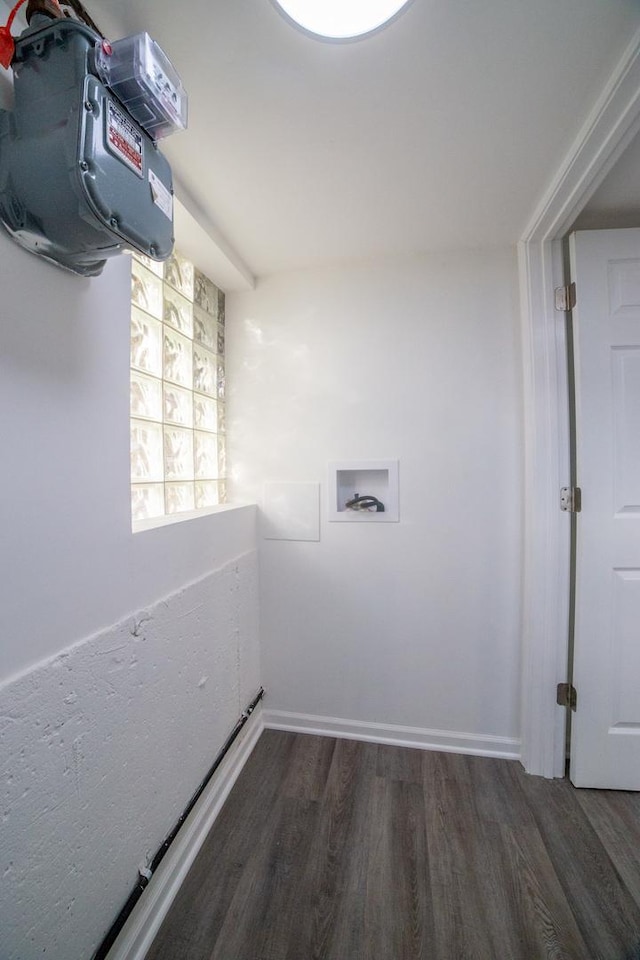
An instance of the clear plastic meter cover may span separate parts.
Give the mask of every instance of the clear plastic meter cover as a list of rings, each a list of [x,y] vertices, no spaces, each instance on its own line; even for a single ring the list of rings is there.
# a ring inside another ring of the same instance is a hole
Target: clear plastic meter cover
[[[176,131],[185,129],[187,125],[187,95],[177,72],[159,45],[144,32],[110,43],[99,43],[96,60],[99,74],[103,82],[109,87],[138,123],[155,139],[163,138]]]

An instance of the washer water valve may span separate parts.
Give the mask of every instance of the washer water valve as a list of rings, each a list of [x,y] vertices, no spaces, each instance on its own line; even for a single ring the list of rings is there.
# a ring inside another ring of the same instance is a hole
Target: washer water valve
[[[345,503],[346,510],[377,512],[384,512],[385,508],[383,503],[379,499],[372,495],[360,495],[355,492],[354,496]]]

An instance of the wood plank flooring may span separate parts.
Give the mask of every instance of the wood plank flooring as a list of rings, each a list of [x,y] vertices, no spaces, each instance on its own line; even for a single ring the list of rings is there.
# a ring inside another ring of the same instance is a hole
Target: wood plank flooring
[[[640,794],[575,789],[567,782],[528,777],[517,762],[436,753],[266,730],[235,786],[155,940],[146,960],[640,960]]]

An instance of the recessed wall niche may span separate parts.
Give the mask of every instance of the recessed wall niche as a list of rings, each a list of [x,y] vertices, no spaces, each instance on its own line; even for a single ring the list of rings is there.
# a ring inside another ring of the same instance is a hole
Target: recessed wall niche
[[[363,461],[333,461],[328,464],[328,518],[330,522],[399,522],[399,460],[365,460]],[[355,497],[373,497],[384,506],[383,512],[375,508],[355,509],[346,505]]]

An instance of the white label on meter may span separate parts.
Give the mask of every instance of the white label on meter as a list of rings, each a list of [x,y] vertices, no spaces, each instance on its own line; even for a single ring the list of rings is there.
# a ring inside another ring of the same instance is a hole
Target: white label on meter
[[[112,153],[128,166],[139,176],[143,177],[143,138],[140,132],[122,109],[117,106],[112,100],[107,99],[107,144]]]
[[[170,191],[151,169],[148,174],[152,197],[154,204],[158,206],[168,219],[173,220],[173,212],[172,195]]]

